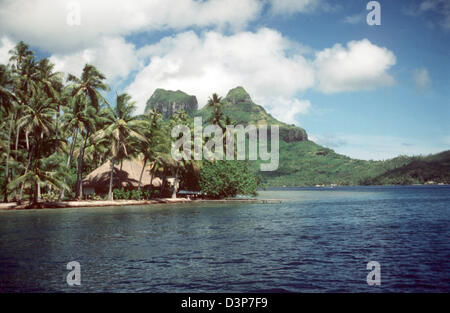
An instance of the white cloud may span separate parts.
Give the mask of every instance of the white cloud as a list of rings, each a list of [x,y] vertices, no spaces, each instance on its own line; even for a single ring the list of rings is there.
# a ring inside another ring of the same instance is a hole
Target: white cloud
[[[9,63],[9,60],[10,56],[9,51],[13,49],[15,45],[15,43],[11,41],[8,37],[4,36],[3,36],[0,41],[0,64],[5,64]]]
[[[88,48],[102,37],[107,36],[127,35],[138,32],[146,32],[154,30],[171,29],[178,30],[190,27],[216,27],[220,29],[229,28],[233,30],[241,29],[258,16],[262,8],[262,3],[257,0],[213,0],[205,1],[183,0],[176,1],[156,0],[152,1],[142,0],[127,1],[117,0],[61,0],[57,1],[39,0],[3,0],[0,5],[0,34],[5,33],[30,44],[54,52],[65,52]],[[79,4],[81,21],[80,26],[70,26],[67,22],[68,15],[76,12],[68,6],[69,2]]]
[[[146,102],[156,88],[175,90],[179,89],[197,96],[201,108],[206,102],[208,97],[214,92],[225,95],[228,90],[238,85],[244,86],[257,103],[263,106],[276,118],[287,123],[295,123],[297,115],[307,113],[312,104],[307,100],[297,98],[298,93],[316,86],[320,90],[327,93],[351,90],[363,90],[391,84],[395,81],[386,71],[395,63],[395,56],[391,51],[370,43],[367,39],[349,42],[345,48],[339,44],[316,53],[314,61],[304,58],[305,49],[300,45],[285,38],[279,32],[266,28],[253,32],[243,32],[227,36],[214,31],[205,32],[200,36],[191,31],[164,38],[158,43],[141,48],[138,52],[139,58],[146,59],[147,65],[138,72],[133,82],[128,86],[127,91],[137,99],[139,108],[142,112]]]
[[[415,87],[419,90],[426,90],[431,87],[432,82],[427,69],[425,68],[414,70],[413,77]]]
[[[318,90],[328,93],[347,91],[372,89],[378,86],[392,85],[394,82],[394,78],[386,72],[396,63],[396,58],[393,52],[385,48],[372,44],[367,38],[359,41],[350,41],[345,48],[340,44],[335,44],[332,48],[328,48],[316,53],[315,65],[317,70]]]
[[[138,72],[126,90],[137,100],[141,111],[155,88],[180,89],[197,96],[201,106],[213,92],[225,95],[228,90],[238,85],[244,86],[257,102],[279,119],[289,123],[295,122],[296,115],[307,113],[312,104],[307,100],[298,98],[299,92],[318,86],[319,91],[330,92],[365,89],[392,83],[394,79],[386,72],[395,62],[395,56],[388,50],[372,44],[367,40],[348,43],[347,48],[337,45],[317,53],[313,62],[311,49],[284,37],[278,31],[262,28],[255,32],[241,32],[246,25],[260,15],[264,4],[269,3],[271,13],[286,14],[334,9],[324,0],[218,0],[200,1],[188,0],[170,1],[158,0],[152,1],[138,0],[127,2],[117,0],[79,1],[64,0],[51,2],[46,0],[3,0],[0,6],[0,60],[9,58],[7,51],[12,48],[12,40],[22,40],[51,54],[56,70],[79,75],[85,63],[91,63],[106,75],[113,88],[129,82],[130,73]],[[150,32],[155,30],[172,30],[178,33],[172,37],[166,37],[158,42],[138,49],[124,38],[128,35]],[[81,23],[79,27],[67,25],[68,6],[71,1],[80,5]],[[199,28],[197,33],[193,31],[179,32],[192,27]],[[222,34],[224,30],[231,30],[227,35]],[[1,35],[8,34],[8,38]]]
[[[295,99],[295,94],[299,91],[313,87],[314,81],[314,74],[312,65],[296,50],[299,46],[293,43],[274,30],[263,28],[255,33],[247,32],[226,36],[214,31],[207,32],[200,36],[191,31],[162,39],[159,43],[144,47],[138,52],[140,56],[149,58],[149,63],[136,76],[127,91],[137,99],[139,107],[143,110],[145,103],[155,89],[160,88],[175,90],[179,89],[197,96],[200,106],[204,105],[210,95],[214,92],[225,95],[229,89],[241,85],[254,97],[255,102],[269,109],[282,120],[292,122],[294,117],[286,115],[287,111],[292,114],[305,113],[310,104],[308,102]]]
[[[276,97],[265,100],[271,104],[267,108],[268,112],[275,118],[288,124],[297,124],[296,116],[303,114],[307,114],[311,106],[310,100],[302,100],[295,98]]]
[[[49,58],[55,65],[55,70],[80,76],[83,68],[86,63],[92,64],[98,68],[107,78],[111,82],[126,78],[132,70],[136,69],[139,63],[134,45],[126,42],[122,37],[106,37],[100,39],[97,43],[90,48],[67,54],[54,54]]]

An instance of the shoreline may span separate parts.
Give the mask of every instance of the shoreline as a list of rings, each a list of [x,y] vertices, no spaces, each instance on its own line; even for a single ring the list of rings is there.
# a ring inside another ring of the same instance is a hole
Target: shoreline
[[[100,207],[123,206],[143,205],[166,204],[195,203],[205,204],[210,203],[222,204],[229,203],[249,203],[254,204],[281,203],[283,200],[275,199],[257,199],[253,198],[245,199],[196,199],[194,200],[186,198],[157,198],[159,199],[147,200],[116,200],[110,201],[94,200],[72,201],[46,202],[39,202],[36,206],[30,207],[30,203],[23,203],[19,205],[15,202],[5,203],[0,203],[0,211],[21,210],[57,209],[68,208],[83,208]]]
[[[122,206],[149,205],[160,204],[177,204],[184,203],[215,204],[238,203],[263,204],[283,203],[283,199],[268,199],[246,198],[211,199],[192,199],[179,197],[181,198],[158,198],[150,200],[115,200],[111,201],[107,200],[57,201],[45,201],[39,202],[35,207],[31,207],[27,201],[19,205],[16,202],[0,203],[0,211],[23,210],[56,209],[71,208],[80,208]],[[331,189],[339,187],[386,187],[405,186],[414,187],[425,186],[429,187],[433,186],[446,187],[450,186],[450,184],[415,184],[411,185],[370,185],[366,186],[356,185],[320,186],[272,186],[267,188],[266,190],[277,190],[281,188],[285,189],[294,188],[321,189]]]
[[[439,183],[437,184],[404,184],[406,185],[400,184],[395,184],[373,185],[314,185],[302,186],[304,185],[296,186],[290,186],[286,185],[280,186],[270,186],[266,187],[267,190],[271,189],[284,188],[326,188],[347,187],[400,187],[405,186],[403,187],[413,186],[415,187],[420,186],[450,186],[450,184],[444,183]]]

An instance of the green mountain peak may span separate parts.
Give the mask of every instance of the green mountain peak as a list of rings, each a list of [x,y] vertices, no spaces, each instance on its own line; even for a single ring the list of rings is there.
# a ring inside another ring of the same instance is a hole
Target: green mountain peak
[[[227,94],[225,99],[235,104],[241,102],[249,102],[253,103],[253,102],[250,96],[244,88],[240,86],[239,86],[230,90]]]
[[[198,106],[197,98],[184,92],[179,90],[175,91],[157,88],[152,95],[148,100],[146,104],[145,113],[146,113],[150,110],[155,110],[163,114],[163,118],[170,118],[174,114],[183,110],[184,111],[191,115],[197,110]]]
[[[236,124],[247,125],[251,124],[256,125],[279,125],[279,130],[280,138],[286,142],[307,141],[308,139],[306,131],[299,127],[293,125],[289,125],[279,121],[271,115],[261,106],[253,102],[250,96],[244,88],[239,86],[230,90],[222,102],[222,109],[224,114],[232,119]],[[212,114],[212,108],[205,106],[195,114],[199,116],[202,116],[204,121],[208,121]]]

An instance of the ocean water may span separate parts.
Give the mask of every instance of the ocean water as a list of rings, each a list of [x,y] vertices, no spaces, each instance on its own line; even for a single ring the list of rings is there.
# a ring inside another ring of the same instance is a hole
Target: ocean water
[[[258,197],[285,200],[278,204],[237,204],[205,205],[193,204],[47,210],[9,211],[0,212],[0,292],[450,292],[450,186],[411,186],[404,187],[281,188],[262,191]],[[69,286],[65,280],[70,271],[65,266],[72,261],[79,262],[81,269],[81,286]],[[366,280],[369,271],[365,266],[372,260],[380,264],[381,285],[369,286]]]

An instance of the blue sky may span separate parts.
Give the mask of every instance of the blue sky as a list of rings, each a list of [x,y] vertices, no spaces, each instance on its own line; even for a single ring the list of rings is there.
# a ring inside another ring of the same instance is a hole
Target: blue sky
[[[381,25],[368,25],[366,21],[368,1],[354,0],[341,1],[321,0],[212,0],[199,2],[192,0],[153,1],[86,1],[5,0],[0,3],[0,63],[7,63],[7,51],[20,39],[30,44],[40,57],[50,57],[60,72],[79,74],[85,63],[92,63],[105,73],[113,90],[131,93],[141,111],[155,88],[180,89],[197,96],[200,106],[204,105],[208,96],[214,92],[225,95],[228,90],[238,85],[245,87],[255,102],[262,105],[278,119],[304,127],[312,140],[352,157],[364,159],[384,159],[403,154],[413,155],[434,153],[450,149],[450,109],[449,96],[450,74],[450,2],[443,0],[381,1]]]

